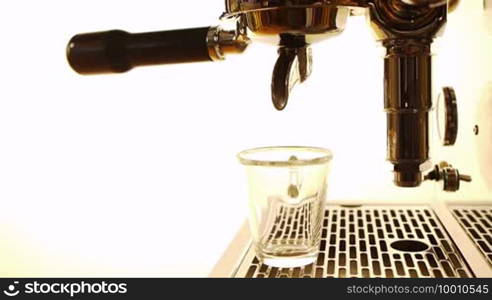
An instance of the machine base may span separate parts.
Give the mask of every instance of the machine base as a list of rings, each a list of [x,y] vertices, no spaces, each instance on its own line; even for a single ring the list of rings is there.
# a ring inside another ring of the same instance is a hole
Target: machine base
[[[327,278],[331,277],[342,278],[393,278],[400,277],[423,278],[449,278],[488,277],[492,276],[492,261],[487,260],[491,258],[492,240],[492,206],[458,205],[442,205],[400,205],[328,206],[324,217],[320,252],[315,263],[299,268],[276,268],[261,264],[256,258],[246,225],[241,231],[212,273],[211,277],[284,278]]]

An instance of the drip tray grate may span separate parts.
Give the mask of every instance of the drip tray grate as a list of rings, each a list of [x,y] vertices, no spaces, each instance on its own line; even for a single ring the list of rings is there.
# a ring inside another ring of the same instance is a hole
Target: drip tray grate
[[[454,216],[460,224],[466,231],[475,244],[484,255],[492,267],[492,206],[484,207],[486,206],[453,206],[451,209]]]
[[[261,278],[282,278],[362,277],[469,277],[473,276],[457,248],[430,208],[426,206],[389,206],[339,207],[327,207],[323,221],[322,240],[320,247],[320,253],[316,262],[310,265],[300,268],[276,268],[262,265],[255,256],[252,246],[237,273],[236,277]]]

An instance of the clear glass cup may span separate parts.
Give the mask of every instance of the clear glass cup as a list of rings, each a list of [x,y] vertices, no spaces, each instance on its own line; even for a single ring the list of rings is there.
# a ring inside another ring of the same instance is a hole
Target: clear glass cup
[[[332,153],[328,150],[311,147],[270,147],[247,150],[238,154],[238,159],[246,168],[249,191],[249,202],[250,210],[249,221],[257,256],[264,264],[276,267],[284,268],[304,266],[312,263],[317,259],[321,237],[321,230],[326,202],[327,181]]]

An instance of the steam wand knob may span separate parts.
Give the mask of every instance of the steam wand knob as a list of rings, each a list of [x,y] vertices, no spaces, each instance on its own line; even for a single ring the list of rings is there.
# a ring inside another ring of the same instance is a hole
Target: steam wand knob
[[[472,182],[472,177],[468,175],[460,174],[458,169],[453,168],[453,166],[446,162],[441,162],[440,164],[435,166],[434,170],[427,174],[424,178],[426,180],[443,181],[444,185],[443,190],[447,192],[455,192],[459,190],[461,181],[468,182]]]

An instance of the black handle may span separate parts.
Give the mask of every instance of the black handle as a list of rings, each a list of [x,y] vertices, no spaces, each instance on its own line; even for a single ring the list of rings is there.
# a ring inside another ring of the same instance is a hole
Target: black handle
[[[81,74],[123,73],[137,66],[210,61],[212,60],[209,54],[207,42],[207,36],[211,27],[131,34],[120,30],[82,34],[74,36],[69,43],[67,50],[67,57],[72,69]]]

